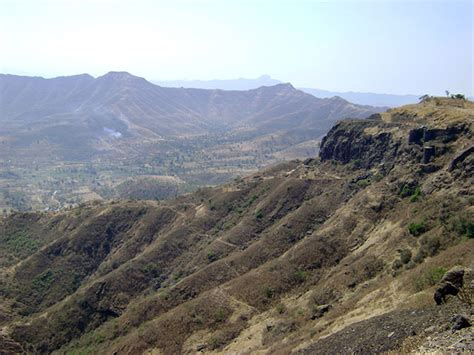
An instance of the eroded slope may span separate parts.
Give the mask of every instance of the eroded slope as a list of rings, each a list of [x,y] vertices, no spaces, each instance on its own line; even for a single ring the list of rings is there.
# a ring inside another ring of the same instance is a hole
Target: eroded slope
[[[474,160],[472,142],[473,104],[446,100],[401,108],[366,119],[339,123],[328,134],[321,145],[321,159],[286,163],[218,188],[204,189],[171,201],[158,203],[122,202],[90,205],[55,214],[14,215],[1,222],[2,236],[26,235],[38,245],[19,254],[3,246],[2,252],[7,256],[2,268],[2,322],[5,336],[30,352],[73,351],[139,353],[151,350],[164,353],[225,352],[315,352],[318,348],[344,352],[352,334],[359,339],[351,351],[384,351],[399,348],[412,333],[400,330],[399,324],[418,331],[438,313],[449,314],[451,306],[432,307],[432,288],[438,274],[456,263],[467,266],[474,260],[472,178]],[[372,320],[393,328],[395,336],[378,347],[370,347],[373,339],[359,329]],[[414,308],[427,315],[424,319],[409,316]]]

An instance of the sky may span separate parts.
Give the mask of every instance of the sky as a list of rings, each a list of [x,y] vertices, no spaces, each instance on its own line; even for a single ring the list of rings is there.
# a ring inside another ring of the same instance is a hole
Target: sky
[[[353,91],[404,94],[444,94],[445,90],[473,96],[474,27],[474,6],[471,0],[420,1],[400,0],[344,1],[290,0],[5,0],[0,0],[0,73],[50,77],[83,73],[99,76],[111,71],[124,71],[153,80],[208,80],[212,79],[253,78],[266,74],[295,86],[340,91]]]

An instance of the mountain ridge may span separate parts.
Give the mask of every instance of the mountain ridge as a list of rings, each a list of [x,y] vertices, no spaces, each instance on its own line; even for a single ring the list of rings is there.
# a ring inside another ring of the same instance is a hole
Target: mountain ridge
[[[191,105],[180,114],[187,115],[191,122],[196,119],[196,115],[213,115],[212,110],[206,112],[203,107],[198,107],[192,104],[197,99],[201,98],[209,101],[208,106],[219,100],[226,100],[229,95],[239,96],[238,100],[248,100],[248,96],[257,96],[277,95],[282,97],[286,94],[313,103],[321,102],[311,96],[305,96],[290,84],[278,84],[272,87],[262,87],[250,90],[246,92],[236,91],[230,92],[199,89],[169,89],[154,85],[145,79],[134,76],[126,72],[110,72],[95,79],[86,75],[81,75],[69,77],[61,77],[49,79],[35,78],[31,80],[49,84],[50,89],[54,90],[55,84],[59,85],[66,81],[76,81],[74,84],[79,86],[85,83],[84,87],[79,87],[77,92],[70,93],[72,101],[77,103],[75,110],[82,110],[89,105],[93,104],[97,96],[99,101],[105,100],[105,104],[117,105],[121,102],[107,102],[113,100],[117,89],[127,91],[127,97],[121,99],[132,100],[131,105],[140,104],[140,99],[134,95],[147,95],[148,110],[152,107],[158,114],[179,115],[179,107],[184,107],[182,103],[176,103],[185,98]],[[177,128],[167,128],[161,125],[160,130],[177,133]],[[12,95],[3,89],[2,97],[6,102]],[[21,81],[28,81],[27,77],[5,76],[10,80],[15,78]],[[89,91],[95,94],[81,103],[81,97],[87,95]],[[167,112],[163,109],[157,109],[157,104],[175,111]],[[244,103],[243,107],[251,107],[255,105],[250,102]],[[2,87],[7,88],[9,80],[3,80]],[[195,122],[193,128],[199,130],[200,124]],[[53,92],[54,95],[59,96],[58,92]],[[135,90],[143,90],[137,94]],[[35,91],[35,86],[29,89]],[[144,106],[141,111],[147,111]],[[184,126],[181,131],[187,131]],[[75,79],[82,79],[79,83]],[[100,90],[107,90],[107,94]],[[166,124],[173,124],[169,120]],[[3,106],[9,106],[7,102]],[[34,106],[39,104],[34,102]]]
[[[327,98],[335,96],[339,96],[350,102],[362,105],[395,107],[404,105],[417,103],[421,95],[373,93],[348,91],[346,92],[325,90],[313,88],[302,87],[297,89],[299,89],[316,97],[321,98]],[[269,83],[276,84],[282,82],[267,75],[263,75],[255,79],[245,79],[213,80],[206,81],[198,80],[166,81],[161,81],[153,80],[153,82],[159,85],[174,87],[197,88],[236,90],[246,90],[269,84]]]
[[[88,199],[99,199],[117,194],[112,191],[128,178],[140,175],[177,176],[186,183],[181,187],[186,190],[231,179],[288,157],[306,158],[318,149],[318,141],[337,120],[352,117],[365,117],[384,109],[357,105],[337,99],[319,99],[296,89],[290,84],[281,84],[244,91],[234,91],[170,88],[161,87],[126,72],[111,72],[97,78],[86,75],[48,79],[0,75],[0,178],[4,193],[0,195],[0,209],[57,208],[74,205]],[[54,196],[49,191],[59,191]],[[20,179],[7,178],[16,175]]]

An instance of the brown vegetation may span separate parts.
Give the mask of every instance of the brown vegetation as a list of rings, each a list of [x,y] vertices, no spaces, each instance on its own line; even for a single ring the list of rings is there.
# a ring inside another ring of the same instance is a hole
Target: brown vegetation
[[[473,108],[444,106],[426,103],[397,109],[368,121],[350,121],[339,124],[330,131],[321,148],[321,160],[285,163],[217,188],[207,188],[164,202],[142,202],[138,201],[91,204],[55,214],[16,214],[2,220],[0,225],[1,235],[11,236],[20,229],[28,232],[38,246],[18,253],[2,246],[5,260],[1,290],[11,317],[6,334],[30,352],[69,351],[135,353],[150,351],[169,353],[207,351],[244,352],[267,351],[272,353],[307,352],[376,352],[400,349],[415,333],[423,339],[433,333],[426,330],[434,321],[445,322],[453,310],[463,310],[464,305],[451,298],[446,306],[435,306],[432,295],[437,281],[453,265],[471,266],[474,259],[472,179],[474,156],[469,154],[448,169],[453,160],[472,143]],[[428,163],[423,161],[425,145],[437,146]],[[411,226],[422,223],[423,230]]]

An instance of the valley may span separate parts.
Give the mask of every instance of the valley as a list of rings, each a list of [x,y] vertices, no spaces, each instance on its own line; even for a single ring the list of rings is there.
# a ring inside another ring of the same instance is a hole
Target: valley
[[[115,189],[127,180],[135,178],[138,185],[144,176],[154,176],[155,189],[161,189],[161,198],[192,191],[201,186],[217,185],[284,160],[311,157],[317,155],[319,140],[337,120],[351,117],[361,118],[385,109],[355,105],[339,98],[319,99],[295,89],[288,83],[246,91],[234,91],[164,88],[124,72],[112,72],[98,78],[82,75],[50,79],[4,75],[0,75],[0,189],[0,210],[4,215],[13,210],[57,210],[76,206],[82,202],[112,198],[136,198],[132,195],[122,195]]]

